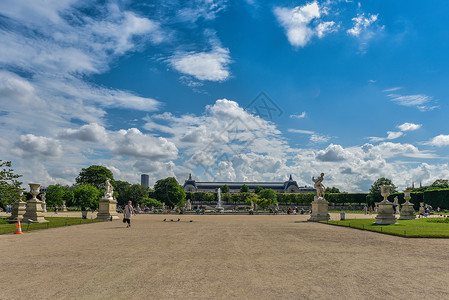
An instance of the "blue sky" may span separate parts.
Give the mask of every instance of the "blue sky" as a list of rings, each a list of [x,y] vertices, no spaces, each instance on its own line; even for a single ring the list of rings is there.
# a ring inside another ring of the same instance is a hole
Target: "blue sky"
[[[448,21],[449,5],[444,1],[272,1],[88,1],[74,0],[24,1],[5,0],[0,2],[0,158],[11,161],[24,182],[72,184],[80,169],[97,163],[110,168],[118,180],[139,182],[141,172],[149,174],[151,184],[162,177],[175,176],[181,184],[191,172],[196,180],[283,181],[291,174],[302,185],[312,185],[311,177],[325,172],[325,186],[335,186],[347,192],[366,192],[378,177],[389,177],[400,189],[414,183],[430,184],[437,178],[449,178],[448,158],[449,136],[447,117],[449,32]]]

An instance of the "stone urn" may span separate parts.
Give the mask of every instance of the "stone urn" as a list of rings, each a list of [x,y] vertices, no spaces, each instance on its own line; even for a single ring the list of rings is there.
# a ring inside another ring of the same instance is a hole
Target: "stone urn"
[[[33,183],[29,183],[30,188],[30,192],[32,196],[32,199],[28,200],[26,206],[26,211],[24,215],[23,216],[23,222],[34,222],[39,223],[48,222],[44,217],[42,209],[42,201],[36,198],[40,191],[40,184]]]
[[[40,184],[33,183],[29,183],[30,189],[30,194],[34,197],[31,199],[37,200],[37,196],[40,192]]]
[[[406,202],[403,205],[402,203],[402,208],[401,210],[399,219],[402,220],[407,220],[414,219],[416,218],[415,213],[413,206],[413,205],[410,201],[411,197],[410,195],[410,191],[406,190],[404,192],[404,198]]]
[[[388,185],[384,185],[382,186],[381,187],[381,195],[384,197],[383,201],[379,202],[378,207],[379,207],[378,211],[378,215],[376,217],[376,221],[373,223],[383,225],[391,224],[395,224],[396,223],[396,219],[394,214],[393,203],[390,202],[387,198],[390,194],[391,188],[392,187]]]

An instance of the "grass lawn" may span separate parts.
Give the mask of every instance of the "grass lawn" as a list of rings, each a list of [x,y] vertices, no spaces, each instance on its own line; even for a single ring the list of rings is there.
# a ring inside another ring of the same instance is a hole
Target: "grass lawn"
[[[444,237],[449,238],[449,218],[420,218],[422,219],[408,220],[397,220],[398,224],[382,225],[373,224],[375,220],[371,219],[348,219],[344,221],[324,221],[323,223],[354,228],[378,232],[388,234],[409,237]]]
[[[47,217],[44,218],[50,222],[44,223],[30,223],[28,226],[28,223],[21,223],[22,233],[30,230],[43,229],[66,226],[76,225],[104,221],[99,219],[87,219],[68,217]],[[17,223],[13,223],[11,224],[6,221],[6,218],[0,218],[0,234],[4,234],[11,233],[15,232]]]

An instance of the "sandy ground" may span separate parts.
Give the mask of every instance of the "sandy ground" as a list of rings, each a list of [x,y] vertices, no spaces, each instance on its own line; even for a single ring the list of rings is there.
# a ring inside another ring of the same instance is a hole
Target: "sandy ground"
[[[119,221],[97,223],[29,232],[22,235],[0,235],[1,278],[0,299],[210,299],[445,299],[449,293],[449,239],[408,239],[322,224],[304,222],[309,216],[194,216],[180,215],[181,222],[163,222],[164,217],[176,220],[178,216],[140,215],[132,219],[132,227],[128,229]]]

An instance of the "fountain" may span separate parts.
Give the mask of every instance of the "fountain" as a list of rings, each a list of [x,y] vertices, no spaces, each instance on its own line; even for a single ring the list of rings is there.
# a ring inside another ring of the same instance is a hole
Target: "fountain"
[[[216,208],[215,206],[216,211],[218,211],[224,213],[224,208],[222,207],[221,194],[221,188],[218,188],[217,196],[218,198],[218,202]]]

